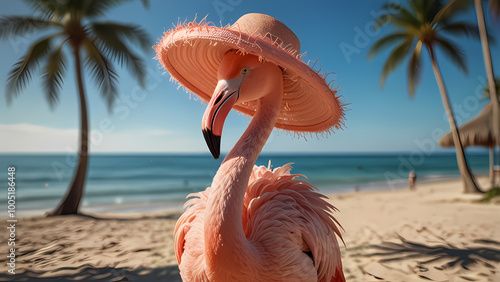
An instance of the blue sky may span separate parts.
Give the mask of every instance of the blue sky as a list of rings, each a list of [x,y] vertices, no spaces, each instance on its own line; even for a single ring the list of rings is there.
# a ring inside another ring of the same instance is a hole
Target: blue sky
[[[386,26],[379,31],[373,31],[374,18],[381,12],[380,6],[386,1],[311,1],[307,2],[246,0],[186,1],[152,1],[148,11],[139,3],[129,3],[110,11],[106,20],[138,24],[148,30],[154,44],[162,34],[180,20],[207,17],[214,23],[231,24],[245,13],[256,12],[268,14],[279,19],[291,28],[301,41],[301,52],[308,51],[305,61],[320,58],[322,69],[336,73],[336,81],[344,102],[349,103],[345,128],[326,138],[297,139],[284,132],[274,131],[263,152],[384,152],[426,150],[431,151],[437,150],[436,140],[443,133],[449,130],[438,89],[426,51],[423,60],[423,76],[414,98],[410,99],[407,91],[406,62],[388,78],[383,91],[379,86],[379,77],[387,52],[368,62],[366,55],[369,47],[389,30]],[[205,107],[168,80],[170,76],[161,69],[152,50],[144,56],[148,71],[148,88],[142,92],[125,69],[120,69],[120,98],[116,103],[114,113],[109,114],[103,100],[89,78],[85,77],[92,135],[91,152],[208,152],[201,131],[201,120]],[[52,111],[46,101],[37,73],[23,93],[8,107],[5,98],[5,81],[10,68],[25,52],[28,44],[37,38],[37,34],[28,34],[24,37],[7,39],[0,43],[0,81],[0,152],[71,152],[76,150],[79,121],[76,87],[72,62],[68,66],[59,105]],[[456,41],[466,54],[470,74],[464,75],[439,52],[438,58],[449,94],[460,124],[475,116],[487,102],[478,100],[477,93],[486,80],[480,42],[458,37]],[[235,143],[250,120],[245,116],[232,112],[227,118],[223,134],[221,150],[226,153]],[[27,15],[31,12],[22,1],[3,1],[0,15]],[[500,66],[500,49],[497,45],[492,48],[493,64],[497,70]],[[500,41],[500,24],[492,26],[487,18],[490,33]],[[463,18],[476,23],[476,14],[472,11]]]

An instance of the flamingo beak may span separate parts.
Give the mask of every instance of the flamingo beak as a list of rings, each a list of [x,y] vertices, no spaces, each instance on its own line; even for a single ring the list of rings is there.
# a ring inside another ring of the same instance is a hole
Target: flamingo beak
[[[215,159],[218,159],[220,155],[220,143],[223,126],[226,118],[230,111],[237,101],[239,96],[239,89],[242,81],[242,77],[228,80],[219,80],[202,119],[202,131],[206,142],[211,153]]]

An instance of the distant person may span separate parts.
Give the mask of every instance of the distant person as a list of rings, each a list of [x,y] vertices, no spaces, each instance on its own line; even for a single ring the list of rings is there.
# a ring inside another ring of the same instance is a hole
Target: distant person
[[[409,174],[409,180],[408,185],[410,190],[414,190],[415,188],[417,177],[416,173],[413,171],[412,170]]]

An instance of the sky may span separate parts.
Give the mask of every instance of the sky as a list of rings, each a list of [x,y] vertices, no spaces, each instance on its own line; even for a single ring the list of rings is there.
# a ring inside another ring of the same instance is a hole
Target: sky
[[[414,97],[410,98],[407,91],[406,62],[401,65],[395,73],[390,74],[383,89],[379,85],[380,72],[389,52],[383,52],[370,61],[366,54],[374,42],[390,31],[389,26],[374,31],[375,18],[382,13],[381,6],[385,1],[364,0],[356,1],[265,1],[261,0],[169,1],[151,0],[149,9],[144,8],[139,1],[125,4],[110,11],[103,20],[138,24],[150,33],[152,45],[177,22],[207,16],[207,20],[222,25],[232,24],[242,15],[252,12],[268,14],[285,23],[298,37],[301,43],[301,53],[307,51],[305,62],[319,58],[322,70],[335,73],[335,85],[348,109],[344,128],[327,137],[298,138],[281,131],[274,131],[264,148],[264,152],[336,153],[341,152],[419,152],[430,153],[444,150],[437,147],[437,139],[449,129],[444,110],[427,52],[423,56],[423,75]],[[170,76],[161,68],[152,49],[149,53],[143,55],[148,73],[146,88],[142,90],[124,67],[117,65],[119,77],[119,97],[112,113],[108,112],[105,102],[89,77],[85,77],[91,133],[91,152],[122,153],[209,153],[201,132],[201,119],[206,106],[169,81]],[[45,98],[39,72],[34,74],[31,83],[9,106],[6,101],[5,88],[9,70],[25,53],[29,44],[38,38],[39,34],[27,34],[21,37],[0,41],[0,153],[27,152],[75,152],[78,144],[79,110],[73,62],[68,64],[58,105],[52,110]],[[476,115],[487,102],[479,97],[486,78],[481,46],[478,40],[457,37],[455,41],[464,51],[469,69],[468,75],[463,74],[439,51],[437,57],[458,123],[462,124]],[[249,122],[250,118],[232,111],[226,120],[222,137],[221,152],[228,152],[240,137]],[[23,1],[2,1],[1,15],[28,15],[32,12]],[[500,41],[500,23],[495,24],[487,17],[488,31]],[[500,69],[500,47],[492,46],[493,66]],[[476,24],[476,13],[472,10],[462,17]]]

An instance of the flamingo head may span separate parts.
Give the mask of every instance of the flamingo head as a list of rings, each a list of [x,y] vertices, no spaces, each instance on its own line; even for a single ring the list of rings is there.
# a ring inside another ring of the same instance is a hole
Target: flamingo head
[[[214,158],[217,159],[220,155],[220,141],[224,122],[231,109],[237,104],[259,99],[270,93],[274,84],[282,82],[282,76],[281,69],[273,63],[261,61],[258,56],[247,54],[244,55],[237,51],[233,50],[227,53],[222,60],[218,70],[218,83],[215,89],[202,119],[202,129],[205,140]]]

